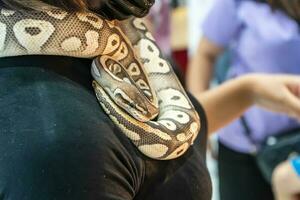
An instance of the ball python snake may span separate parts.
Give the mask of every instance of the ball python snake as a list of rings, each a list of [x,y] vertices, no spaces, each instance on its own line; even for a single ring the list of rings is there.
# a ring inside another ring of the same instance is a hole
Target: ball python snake
[[[163,57],[153,38],[141,19],[133,18],[123,21],[108,21],[92,12],[76,13],[71,13],[55,8],[38,11],[15,11],[2,8],[0,12],[0,57],[24,55],[56,55],[89,58],[93,58],[91,72],[94,79],[93,86],[98,100],[104,110],[112,120],[143,154],[151,158],[161,160],[174,159],[184,154],[196,138],[200,128],[200,122],[199,117],[188,97],[169,64]]]

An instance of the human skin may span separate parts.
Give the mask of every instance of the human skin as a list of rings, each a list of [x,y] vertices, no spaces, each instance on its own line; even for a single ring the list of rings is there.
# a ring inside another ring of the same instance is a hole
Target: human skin
[[[275,112],[284,113],[292,117],[300,119],[300,102],[299,98],[300,84],[300,76],[286,75],[276,75],[254,74],[250,74],[228,81],[220,86],[205,92],[193,93],[203,106],[207,116],[209,134],[212,133],[226,125],[243,114],[247,109],[255,104],[264,108]]]

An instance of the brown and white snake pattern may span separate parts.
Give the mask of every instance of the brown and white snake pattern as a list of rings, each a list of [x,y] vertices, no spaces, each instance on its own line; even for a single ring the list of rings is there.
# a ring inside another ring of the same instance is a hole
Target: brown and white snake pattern
[[[93,58],[91,73],[95,80],[93,86],[98,100],[105,111],[112,120],[142,153],[154,159],[164,160],[177,158],[183,154],[195,140],[200,128],[200,121],[198,115],[184,90],[167,61],[163,57],[154,40],[141,19],[134,18],[124,21],[107,21],[100,16],[90,12],[82,13],[69,13],[59,9],[52,8],[42,11],[30,11],[26,12],[0,9],[0,57],[24,55],[56,55],[89,58]]]

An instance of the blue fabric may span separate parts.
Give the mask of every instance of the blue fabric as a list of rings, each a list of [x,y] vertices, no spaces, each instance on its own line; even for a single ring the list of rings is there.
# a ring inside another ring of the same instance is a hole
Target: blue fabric
[[[293,167],[298,176],[300,177],[300,156],[298,157],[297,157],[291,160],[291,164]]]

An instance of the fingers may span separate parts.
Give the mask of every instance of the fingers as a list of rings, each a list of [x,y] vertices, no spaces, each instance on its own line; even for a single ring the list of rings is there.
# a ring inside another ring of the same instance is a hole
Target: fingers
[[[285,84],[296,84],[300,85],[300,76],[298,75],[276,75],[275,77],[277,78]]]
[[[287,88],[286,87],[284,96],[285,94],[284,102],[287,107],[288,112],[287,114],[293,117],[300,119],[300,101],[299,97],[295,95]]]
[[[288,114],[299,119],[300,119],[300,76],[294,75],[280,75],[278,76],[280,80],[284,84],[286,88],[285,93],[286,94],[285,101],[286,104],[289,108],[289,112]]]
[[[300,96],[300,84],[296,84],[292,85],[289,85],[287,86],[290,91],[297,97],[299,98]]]
[[[300,192],[300,181],[292,166],[291,165],[290,161],[284,161],[286,162],[282,163],[275,168],[272,179],[273,185],[277,196],[283,196],[281,195],[287,196],[291,196]]]

